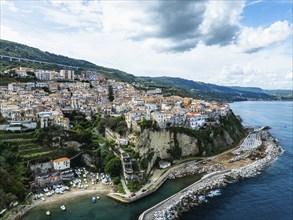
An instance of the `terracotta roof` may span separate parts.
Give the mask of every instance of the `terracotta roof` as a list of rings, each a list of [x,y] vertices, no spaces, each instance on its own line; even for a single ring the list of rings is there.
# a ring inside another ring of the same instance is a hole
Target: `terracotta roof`
[[[60,158],[53,161],[54,162],[60,162],[68,160],[71,160],[69,158],[65,157],[64,158]]]

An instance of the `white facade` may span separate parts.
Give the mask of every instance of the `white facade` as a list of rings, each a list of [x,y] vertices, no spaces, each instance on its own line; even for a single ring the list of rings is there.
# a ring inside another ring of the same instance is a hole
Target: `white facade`
[[[55,170],[62,170],[70,168],[70,159],[68,158],[60,158],[53,161],[53,166]]]

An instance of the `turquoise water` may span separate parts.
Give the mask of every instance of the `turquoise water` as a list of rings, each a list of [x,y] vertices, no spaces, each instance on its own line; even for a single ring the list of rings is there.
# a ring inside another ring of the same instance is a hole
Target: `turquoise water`
[[[160,189],[153,194],[147,197],[132,204],[122,204],[116,201],[105,196],[101,196],[101,199],[94,204],[91,201],[91,196],[84,198],[79,199],[66,202],[66,210],[64,213],[57,204],[52,205],[48,205],[44,207],[37,207],[29,212],[23,219],[28,220],[40,220],[44,219],[61,220],[65,219],[76,220],[84,219],[97,220],[122,220],[137,219],[140,214],[145,210],[160,202],[165,199],[184,188],[193,183],[200,178],[196,176],[182,177],[179,182],[177,178],[177,180],[168,180],[164,183]],[[51,214],[49,217],[45,215],[46,210],[50,210]]]
[[[221,191],[221,195],[208,199],[208,202],[182,216],[183,220],[239,220],[253,219],[280,220],[291,220],[293,211],[293,181],[292,172],[293,168],[292,119],[293,112],[292,107],[292,102],[240,102],[231,104],[233,111],[237,114],[241,115],[244,125],[250,125],[255,126],[268,125],[272,127],[271,132],[279,141],[279,144],[286,150],[277,161],[261,174],[253,178],[247,179],[230,185],[225,189]],[[128,220],[137,219],[140,214],[145,210],[196,181],[196,177],[184,177],[184,178],[173,180],[169,180],[156,192],[152,195],[133,204],[122,204],[104,196],[95,204],[91,203],[91,198],[83,198],[66,203],[67,211],[63,213],[57,205],[43,207],[38,207],[32,210],[24,219],[28,220],[47,219],[68,219],[72,220],[76,219],[115,220]],[[50,210],[52,214],[50,217],[45,216],[45,210]]]
[[[222,190],[222,195],[209,199],[208,203],[201,206],[182,216],[182,220],[192,220],[196,219],[207,220],[243,220],[249,219],[266,220],[293,220],[293,179],[292,175],[293,165],[293,161],[292,118],[293,112],[292,108],[293,102],[240,102],[231,104],[231,107],[235,113],[241,115],[244,125],[260,126],[261,125],[269,125],[272,129],[269,131],[278,139],[279,143],[285,151],[276,162],[272,164],[268,169],[258,176],[229,185],[226,189]]]

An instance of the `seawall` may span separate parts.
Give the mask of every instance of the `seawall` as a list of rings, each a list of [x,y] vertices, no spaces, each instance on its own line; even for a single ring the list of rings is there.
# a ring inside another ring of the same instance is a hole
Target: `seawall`
[[[141,220],[158,219],[163,220],[178,219],[181,213],[185,212],[191,209],[192,207],[200,205],[204,200],[205,196],[211,191],[217,189],[224,188],[230,181],[239,179],[252,177],[260,173],[265,169],[282,153],[282,149],[277,144],[274,138],[266,131],[261,130],[254,133],[255,134],[247,137],[247,138],[240,147],[240,148],[228,154],[217,157],[217,156],[211,161],[202,161],[208,165],[202,167],[194,166],[188,169],[184,169],[188,172],[193,169],[196,174],[199,169],[203,169],[211,166],[210,162],[215,162],[215,167],[219,170],[211,170],[212,172],[206,175],[200,180],[191,185],[179,192],[147,210],[142,213],[139,218]],[[181,171],[173,174],[176,178],[178,174],[183,175],[182,168]],[[259,144],[259,140],[261,140],[261,144]],[[220,163],[216,166],[216,162]]]

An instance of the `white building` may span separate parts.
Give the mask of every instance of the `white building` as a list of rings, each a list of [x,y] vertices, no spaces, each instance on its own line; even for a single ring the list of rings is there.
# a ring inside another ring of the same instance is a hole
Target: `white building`
[[[60,76],[64,79],[70,80],[74,80],[75,74],[74,76],[74,71],[72,70],[60,70]]]
[[[45,81],[51,81],[52,79],[52,72],[48,71],[40,70],[38,70],[35,74],[38,79]]]
[[[171,163],[170,162],[161,160],[160,162],[159,160],[159,165],[160,169],[165,169],[171,166]]]
[[[157,111],[152,113],[151,112],[152,119],[156,121],[160,127],[160,128],[164,128],[165,127],[167,122],[168,122],[167,115],[167,113],[163,111]]]
[[[62,170],[70,168],[70,159],[65,157],[66,158],[60,158],[53,161],[53,166],[55,170]]]

